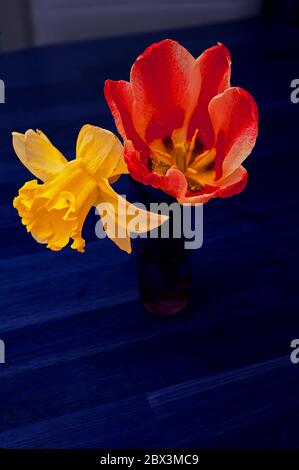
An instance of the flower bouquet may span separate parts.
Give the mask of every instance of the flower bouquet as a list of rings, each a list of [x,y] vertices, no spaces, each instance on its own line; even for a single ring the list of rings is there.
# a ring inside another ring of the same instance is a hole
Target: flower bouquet
[[[183,47],[175,41],[168,39],[151,45],[138,57],[131,70],[130,81],[106,81],[104,93],[123,143],[109,130],[90,125],[83,126],[77,139],[75,160],[68,161],[41,131],[28,130],[25,134],[13,132],[13,146],[18,157],[37,179],[25,183],[13,203],[27,229],[37,242],[45,244],[50,250],[59,251],[72,241],[71,248],[84,253],[85,242],[82,236],[82,226],[92,206],[97,207],[104,232],[124,251],[131,253],[131,237],[140,234],[139,242],[136,246],[141,297],[143,303],[150,312],[163,316],[173,315],[183,310],[189,301],[190,265],[187,260],[183,236],[174,234],[165,238],[160,235],[164,224],[178,225],[177,220],[167,212],[151,210],[151,202],[177,203],[181,206],[198,207],[216,197],[225,198],[241,192],[246,186],[247,172],[242,164],[254,147],[258,130],[258,111],[253,97],[244,89],[230,86],[231,66],[230,52],[221,44],[207,49],[196,59]],[[144,206],[133,204],[115,192],[112,186],[121,175],[128,172]]]

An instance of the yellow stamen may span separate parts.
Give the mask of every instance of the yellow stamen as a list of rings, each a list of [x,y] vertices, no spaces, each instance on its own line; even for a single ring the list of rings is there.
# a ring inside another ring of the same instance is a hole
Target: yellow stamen
[[[198,132],[198,129],[196,129],[190,143],[186,157],[186,166],[188,167],[190,161],[192,157],[193,151],[195,147],[196,140]]]

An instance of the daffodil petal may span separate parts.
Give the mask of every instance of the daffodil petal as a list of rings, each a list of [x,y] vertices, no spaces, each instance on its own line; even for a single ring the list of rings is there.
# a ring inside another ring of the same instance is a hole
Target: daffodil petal
[[[124,151],[121,143],[117,137],[111,132],[105,129],[87,124],[88,125],[83,126],[79,134],[77,142],[76,153],[77,158],[83,162],[89,174],[97,180],[104,178],[113,178],[117,175],[128,173],[128,170],[123,155]]]
[[[105,207],[107,222],[104,227],[108,236],[122,249],[129,253],[131,252],[130,233],[132,227],[134,227],[134,233],[142,233],[147,232],[156,228],[166,221],[169,217],[144,210],[130,203],[124,198],[114,191],[107,180],[104,180],[99,183],[99,194],[98,205],[101,204],[101,207]],[[136,219],[136,225],[134,222]]]
[[[53,146],[48,138],[40,131],[34,131],[30,129],[24,134],[14,132],[12,133],[13,139],[13,147],[19,159],[30,172],[39,179],[43,181],[47,181],[53,178],[62,171],[67,163],[67,161],[61,153]]]

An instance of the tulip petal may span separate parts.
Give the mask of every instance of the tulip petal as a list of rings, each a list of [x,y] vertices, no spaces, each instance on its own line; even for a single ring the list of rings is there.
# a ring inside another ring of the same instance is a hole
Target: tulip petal
[[[104,94],[113,116],[115,121],[116,126],[123,139],[129,138],[130,140],[132,137],[132,127],[133,127],[131,115],[132,111],[132,101],[133,99],[131,86],[129,82],[123,80],[117,81],[110,80],[106,80],[104,87]]]
[[[123,157],[123,147],[118,138],[111,132],[105,129],[87,124],[80,131],[77,141],[76,151],[77,159],[81,161],[90,175],[96,179],[107,178],[112,178],[123,173],[129,173]]]
[[[16,132],[12,132],[13,140],[13,147],[18,157],[26,168],[35,176],[42,181],[47,181],[53,178],[62,171],[67,163],[67,161],[57,148],[53,146],[48,138],[40,131],[34,131],[31,129],[24,134]]]
[[[230,86],[231,66],[231,58],[230,53],[222,43],[205,50],[196,61],[199,68],[201,85],[198,101],[191,117],[188,130],[188,137],[190,140],[198,128],[198,135],[205,148],[210,148],[213,143],[214,134],[213,129],[208,111],[208,105],[212,98],[222,92]]]
[[[157,43],[153,44],[145,50],[143,54],[138,57],[132,68],[130,77],[133,95],[133,121],[136,129],[146,142],[150,143],[155,139],[164,138],[171,135],[174,130],[182,127],[186,119],[186,115],[193,109],[197,100],[200,86],[199,79],[199,71],[194,58],[185,48],[175,41],[168,39]]]
[[[148,150],[146,145],[137,132],[133,123],[133,98],[131,84],[125,81],[117,81],[107,80],[105,83],[104,91],[107,102],[114,118],[117,129],[124,140],[129,140],[133,141],[136,148],[140,149],[140,152],[147,154]]]
[[[229,197],[239,193],[243,191],[246,186],[248,178],[248,173],[246,169],[242,166],[240,166],[232,173],[228,176],[224,177],[219,183],[220,187],[219,189],[218,196],[224,198]]]
[[[245,187],[247,183],[248,175],[246,169],[240,165],[233,173],[226,177],[222,179],[218,182],[219,186],[206,185],[203,190],[199,192],[193,196],[189,194],[182,198],[178,199],[178,202],[182,204],[201,204],[205,203],[214,198],[219,197],[224,198],[229,197],[242,192]]]
[[[238,168],[251,152],[255,144],[258,132],[258,113],[257,106],[252,96],[242,88],[233,87],[228,89],[223,93],[213,98],[210,103],[208,108],[216,139],[215,145],[217,153],[215,162],[216,180],[230,174]]]

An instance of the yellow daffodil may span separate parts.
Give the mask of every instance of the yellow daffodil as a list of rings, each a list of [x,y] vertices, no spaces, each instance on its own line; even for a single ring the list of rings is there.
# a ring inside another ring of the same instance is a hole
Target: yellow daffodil
[[[123,146],[114,134],[107,130],[86,124],[81,130],[77,139],[76,158],[69,163],[65,158],[51,143],[49,139],[40,131],[29,130],[24,134],[13,132],[13,144],[16,154],[27,169],[43,183],[39,183],[36,179],[28,182],[19,190],[19,194],[14,200],[13,204],[27,229],[37,242],[46,244],[51,250],[58,251],[67,245],[72,238],[73,242],[70,247],[84,253],[85,242],[82,236],[82,228],[90,208],[106,202],[108,207],[115,209],[110,214],[110,218],[114,218],[114,230],[111,230],[111,225],[105,227],[108,236],[122,249],[130,253],[131,249],[130,236],[130,224],[133,216],[128,214],[135,214],[137,208],[128,202],[114,191],[110,184],[116,181],[121,174],[129,172],[123,158]],[[165,217],[145,211],[138,210],[139,222],[136,232],[145,232],[158,226],[165,221]],[[118,228],[122,229],[120,234]]]

